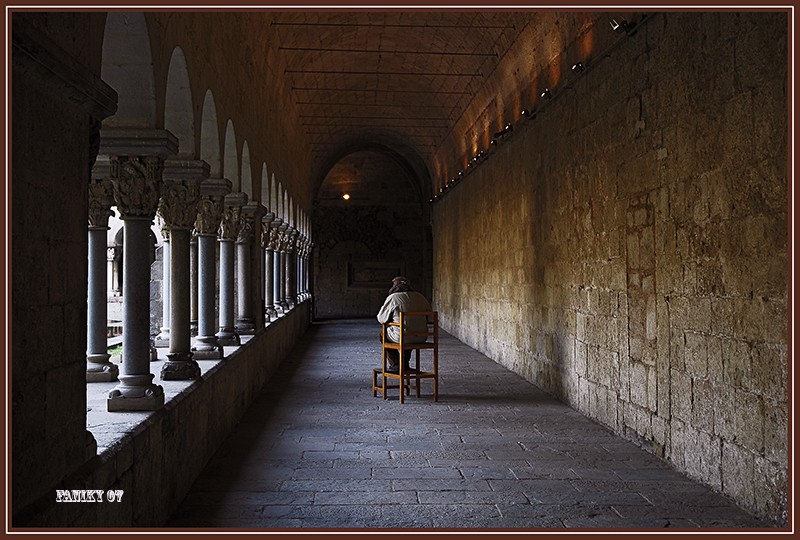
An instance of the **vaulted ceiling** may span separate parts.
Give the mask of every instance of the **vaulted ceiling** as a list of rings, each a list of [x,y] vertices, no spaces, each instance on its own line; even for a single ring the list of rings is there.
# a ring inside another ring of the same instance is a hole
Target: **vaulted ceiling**
[[[278,65],[277,72],[285,75],[285,85],[298,112],[301,133],[307,138],[316,168],[323,173],[345,153],[366,147],[385,147],[402,155],[419,170],[431,171],[429,165],[476,94],[482,89],[533,14],[464,11],[436,12],[290,12],[273,14],[269,28]]]

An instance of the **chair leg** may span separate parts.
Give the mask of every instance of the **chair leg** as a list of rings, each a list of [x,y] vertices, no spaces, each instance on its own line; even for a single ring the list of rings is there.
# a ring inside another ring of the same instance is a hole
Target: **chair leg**
[[[417,375],[416,378],[416,397],[420,398],[420,379],[418,373],[419,375],[420,361],[420,350],[416,348],[416,367],[415,365]]]

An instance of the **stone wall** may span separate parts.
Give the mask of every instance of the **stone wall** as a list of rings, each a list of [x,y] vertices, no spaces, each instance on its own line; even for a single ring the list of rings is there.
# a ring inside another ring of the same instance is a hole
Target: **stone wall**
[[[430,279],[426,255],[431,249],[425,235],[423,210],[416,178],[393,157],[373,150],[350,154],[335,165],[325,179],[317,195],[313,217],[315,242],[314,261],[315,318],[367,317],[375,316],[385,299],[393,277],[402,274],[408,277],[414,288],[425,293]],[[341,199],[344,193],[351,195],[349,200]]]
[[[734,498],[744,509],[784,524],[787,519],[787,15],[765,13],[655,13],[607,57],[594,60],[571,88],[557,93],[535,119],[516,125],[511,138],[433,206],[434,298],[444,329],[586,414],[664,458],[681,471]]]
[[[98,77],[65,53],[64,49],[39,33],[34,26],[13,17],[13,63],[11,97],[13,101],[10,221],[11,313],[11,404],[11,459],[13,463],[11,491],[14,509],[23,506],[62,477],[65,470],[74,470],[97,452],[94,440],[86,430],[86,364],[88,183],[91,159],[89,139],[94,119],[112,113],[117,97]],[[88,19],[66,17],[77,33],[89,32],[92,27]]]
[[[39,499],[14,516],[13,527],[161,527],[182,501],[203,469],[258,394],[268,379],[308,327],[310,318],[310,302],[303,302],[286,315],[273,322],[261,333],[228,357],[135,428],[117,444],[96,456],[75,472],[59,482]],[[109,502],[90,504],[56,502],[56,489],[75,490],[122,490],[124,494],[121,503]]]

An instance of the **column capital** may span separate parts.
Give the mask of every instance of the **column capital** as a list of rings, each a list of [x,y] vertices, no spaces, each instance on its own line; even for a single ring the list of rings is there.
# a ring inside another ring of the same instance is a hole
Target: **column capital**
[[[230,192],[231,184],[229,180],[221,178],[207,178],[200,183],[200,197],[197,207],[197,217],[195,223],[195,233],[198,235],[209,236],[216,236],[217,234],[224,207],[224,196]]]
[[[245,243],[252,244],[255,237],[256,227],[256,223],[261,223],[261,217],[264,213],[266,209],[258,201],[251,201],[244,205],[241,210],[242,214],[242,221],[240,230],[237,239],[237,243]]]
[[[223,197],[218,195],[204,195],[199,198],[197,205],[197,214],[194,227],[197,235],[210,236],[216,236],[219,228],[223,213],[224,206],[223,203]]]
[[[297,229],[290,225],[286,232],[287,239],[286,240],[286,246],[285,250],[290,253],[295,251],[297,243],[297,240],[299,233]]]
[[[177,229],[192,229],[198,215],[198,203],[200,196],[200,184],[199,179],[193,180],[185,179],[183,180],[173,180],[165,181],[159,203],[158,214],[163,220],[168,230]]]
[[[111,181],[114,187],[114,198],[122,219],[141,218],[152,220],[155,215],[161,193],[161,185],[162,159],[157,156],[110,156]]]
[[[90,179],[89,186],[89,203],[88,220],[90,229],[108,229],[108,219],[113,213],[110,207],[114,205],[114,192],[112,183],[109,178]]]
[[[229,241],[233,241],[237,239],[243,224],[243,219],[240,206],[233,206],[225,205],[222,214],[218,230],[218,234],[219,240]]]

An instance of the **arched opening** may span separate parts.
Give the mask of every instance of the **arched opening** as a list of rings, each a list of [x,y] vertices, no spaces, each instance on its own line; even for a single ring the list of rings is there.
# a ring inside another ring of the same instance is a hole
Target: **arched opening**
[[[266,165],[265,163],[262,163],[261,174],[261,183],[260,190],[261,196],[260,200],[262,205],[266,206],[268,211],[272,211],[271,203],[269,193],[269,177]]]
[[[168,70],[165,103],[165,116],[164,123],[165,129],[173,133],[178,139],[179,148],[178,157],[193,158],[195,153],[194,124],[192,105],[192,99],[188,72],[184,55],[181,47],[176,47],[173,52]]]
[[[224,143],[223,166],[223,173],[225,178],[231,181],[232,185],[232,193],[240,192],[241,188],[241,183],[238,171],[238,164],[235,131],[232,121],[229,119],[226,128]]]
[[[154,78],[149,36],[144,14],[127,12],[110,12],[107,17],[104,35],[101,78],[118,92],[118,106],[116,114],[103,121],[103,126],[114,127],[119,126],[149,128],[156,127],[156,104]]]
[[[250,154],[247,141],[244,141],[242,150],[241,173],[241,191],[248,196],[248,201],[253,200],[253,192]]]
[[[417,181],[407,164],[399,161],[396,154],[372,149],[352,152],[338,161],[324,178],[315,199],[313,221],[315,242],[314,259],[314,290],[318,292],[315,308],[315,318],[330,318],[375,316],[384,299],[392,278],[397,275],[406,275],[417,290],[426,291],[430,278],[423,269],[430,245],[426,240],[423,207]]]
[[[219,178],[221,173],[220,149],[219,136],[219,127],[214,97],[210,89],[205,94],[202,112],[200,141],[201,145],[200,152],[200,157],[209,164],[209,172],[211,178]]]

